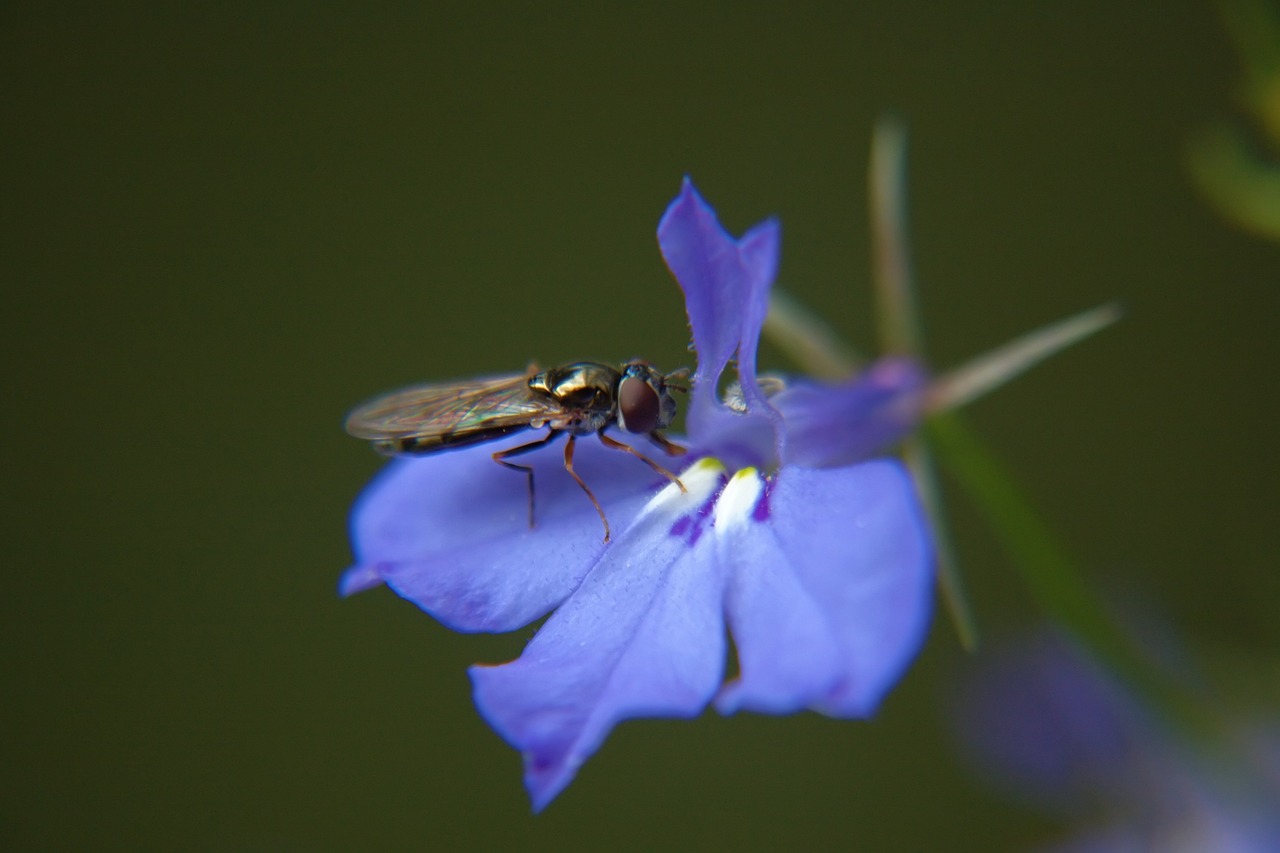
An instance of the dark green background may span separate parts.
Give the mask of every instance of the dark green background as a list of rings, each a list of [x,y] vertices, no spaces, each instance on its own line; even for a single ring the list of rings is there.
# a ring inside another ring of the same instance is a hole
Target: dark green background
[[[1211,6],[1199,3],[643,4],[418,5],[336,11],[280,4],[213,11],[10,3],[0,13],[3,341],[6,379],[3,452],[7,588],[0,601],[4,696],[0,840],[7,849],[127,845],[171,849],[517,848],[521,849],[855,847],[866,849],[1012,849],[1052,835],[1056,826],[999,798],[957,762],[947,729],[946,690],[961,657],[946,621],[874,724],[754,716],[624,724],[545,815],[530,817],[516,756],[473,713],[464,666],[515,656],[528,636],[455,636],[383,590],[340,602],[333,585],[348,561],[345,512],[379,461],[340,430],[347,407],[394,385],[584,358],[686,361],[683,306],[654,245],[655,222],[687,172],[736,232],[773,213],[784,222],[783,283],[859,344],[870,342],[865,164],[873,120],[895,109],[910,125],[914,242],[934,363],[944,368],[1049,320],[1118,297],[1130,309],[1124,323],[972,408],[972,422],[1011,464],[1103,588],[1145,598],[1201,648],[1274,656],[1277,628],[1275,404],[1280,251],[1222,225],[1188,188],[1181,152],[1192,133],[1231,112],[1236,62]],[[991,632],[1037,620],[1004,558],[972,509],[953,499],[952,520],[982,623]]]

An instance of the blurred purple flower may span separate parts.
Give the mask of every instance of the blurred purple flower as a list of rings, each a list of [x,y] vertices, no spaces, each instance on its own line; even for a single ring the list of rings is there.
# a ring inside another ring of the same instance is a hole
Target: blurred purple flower
[[[992,779],[1015,795],[1060,814],[1082,829],[1077,836],[1045,847],[1058,853],[1123,853],[1154,850],[1221,851],[1225,853],[1269,853],[1280,849],[1280,731],[1253,731],[1235,737],[1230,755],[1188,746],[1158,722],[1130,692],[1061,635],[1044,633],[1019,646],[995,653],[963,684],[956,721],[958,733],[973,761]]]
[[[346,595],[383,582],[450,627],[464,631],[511,631],[554,611],[516,662],[471,669],[476,705],[487,721],[524,756],[525,779],[535,811],[546,807],[619,722],[630,717],[695,717],[711,702],[723,714],[743,709],[775,714],[810,709],[842,719],[869,716],[923,643],[932,608],[932,546],[910,478],[898,461],[871,457],[916,424],[924,373],[910,360],[884,361],[841,385],[794,382],[767,400],[755,374],[756,349],[778,260],[779,226],[769,220],[735,241],[687,180],[658,227],[659,247],[683,290],[697,358],[687,421],[691,465],[680,474],[686,493],[619,452],[581,441],[574,466],[592,487],[615,527],[613,542],[600,544],[598,517],[553,453],[526,456],[538,475],[537,527],[527,528],[525,489],[490,459],[491,446],[393,461],[359,499],[351,519],[357,563],[341,580]],[[717,393],[722,373],[736,357],[739,388],[730,406]],[[741,672],[726,685],[726,621]]]

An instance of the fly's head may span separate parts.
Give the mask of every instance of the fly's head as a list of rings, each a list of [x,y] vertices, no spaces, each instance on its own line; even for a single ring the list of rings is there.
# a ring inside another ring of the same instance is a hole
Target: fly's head
[[[642,360],[633,360],[623,365],[615,394],[616,402],[615,418],[619,427],[631,434],[648,434],[667,427],[675,417],[677,404],[670,391],[687,391],[687,369],[681,369],[666,375]]]

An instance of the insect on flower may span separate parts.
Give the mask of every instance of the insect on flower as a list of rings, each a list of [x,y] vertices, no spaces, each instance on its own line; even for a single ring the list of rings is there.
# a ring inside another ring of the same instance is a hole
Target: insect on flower
[[[609,522],[597,498],[573,467],[575,439],[594,433],[605,446],[630,453],[685,490],[677,475],[628,445],[608,437],[604,431],[614,424],[629,434],[644,435],[671,456],[683,454],[685,449],[667,440],[661,431],[673,420],[677,407],[670,390],[688,391],[685,367],[666,375],[640,359],[616,367],[596,362],[578,362],[540,371],[534,364],[523,373],[417,386],[376,398],[355,409],[346,420],[346,432],[355,437],[372,441],[374,448],[385,455],[425,455],[495,440],[523,430],[549,428],[545,438],[491,454],[496,463],[527,474],[530,528],[534,525],[534,468],[507,460],[539,448],[567,433],[563,466],[591,500],[604,525],[604,542],[611,541]]]

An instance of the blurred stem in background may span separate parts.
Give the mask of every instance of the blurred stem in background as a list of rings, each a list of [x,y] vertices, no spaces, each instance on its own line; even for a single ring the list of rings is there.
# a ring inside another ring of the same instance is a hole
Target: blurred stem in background
[[[1260,139],[1236,122],[1218,121],[1194,137],[1187,148],[1187,166],[1194,185],[1220,214],[1238,226],[1270,240],[1280,240],[1280,128],[1280,15],[1264,0],[1230,0],[1221,6],[1223,21],[1241,59],[1243,77],[1237,93],[1237,101],[1261,135]]]
[[[1035,511],[1002,462],[982,443],[953,409],[1002,384],[1048,356],[1112,323],[1120,314],[1116,305],[1105,305],[1035,331],[939,377],[931,387],[925,410],[930,414],[921,433],[907,441],[903,451],[931,516],[938,552],[940,593],[962,645],[969,650],[977,647],[978,630],[949,541],[935,470],[934,455],[978,508],[1009,555],[1017,576],[1047,616],[1074,636],[1084,650],[1144,697],[1171,727],[1202,743],[1222,733],[1217,717],[1139,647],[1090,586],[1067,549]],[[879,122],[873,137],[870,176],[874,256],[873,267],[881,347],[888,353],[924,358],[906,231],[905,129],[892,119]],[[764,334],[807,372],[824,379],[842,379],[857,370],[861,360],[822,321],[783,295],[772,300]]]

